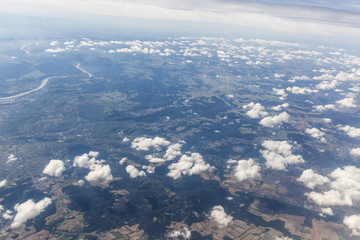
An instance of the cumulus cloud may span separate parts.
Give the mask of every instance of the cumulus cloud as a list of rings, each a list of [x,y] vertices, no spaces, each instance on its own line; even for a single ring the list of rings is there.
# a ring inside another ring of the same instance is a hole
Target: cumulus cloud
[[[183,175],[188,175],[199,174],[204,171],[211,169],[211,166],[204,161],[202,156],[198,153],[191,153],[190,155],[184,154],[179,160],[179,161],[168,166],[168,169],[171,171],[166,175],[173,178],[173,179],[177,179]]]
[[[331,179],[330,184],[329,182],[330,190],[323,192],[314,192],[306,193],[309,199],[321,206],[334,206],[338,205],[353,206],[353,201],[360,201],[360,168],[356,168],[355,166],[346,166],[342,169],[338,168],[329,175]]]
[[[297,180],[298,181],[304,183],[304,185],[311,189],[313,189],[317,186],[319,185],[323,185],[330,182],[330,181],[328,178],[316,173],[311,169],[306,169],[308,170],[304,170],[302,174]]]
[[[325,137],[324,139],[325,133],[316,128],[308,128],[304,130],[306,131],[305,132],[311,136],[312,137],[318,139],[322,142],[325,143],[326,141]]]
[[[343,125],[338,125],[337,128],[346,132],[348,136],[353,137],[353,138],[360,137],[360,128],[358,128],[352,127],[348,125],[342,126]]]
[[[321,105],[313,106],[314,110],[318,112],[323,112],[329,109],[335,110],[333,109],[335,109],[335,105],[331,104],[326,104],[328,105]]]
[[[356,236],[360,236],[360,215],[352,215],[350,216],[346,216],[343,221],[344,224],[352,231],[352,235]]]
[[[16,204],[14,208],[15,211],[17,212],[12,223],[11,224],[11,228],[18,228],[28,220],[34,218],[40,214],[44,209],[52,203],[51,199],[46,197],[42,200],[36,203],[34,202],[30,199],[25,202],[21,204]]]
[[[137,150],[140,150],[147,151],[152,147],[156,149],[157,150],[159,150],[161,146],[167,146],[171,143],[163,138],[158,137],[152,138],[140,137],[135,139],[134,140],[131,145],[131,147]]]
[[[355,101],[353,97],[349,97],[336,101],[337,105],[338,103],[341,107],[348,108],[355,108],[356,106]]]
[[[63,161],[59,160],[50,160],[50,161],[46,167],[44,168],[43,173],[48,175],[50,176],[57,177],[61,176],[63,171],[65,171],[65,167]]]
[[[6,163],[8,163],[16,161],[17,159],[14,154],[10,154],[8,157],[8,159]]]
[[[328,207],[326,208],[321,208],[321,212],[324,214],[332,216],[334,215],[332,209]]]
[[[130,175],[131,178],[135,178],[141,176],[146,176],[146,173],[144,171],[140,171],[137,169],[132,165],[128,165],[126,168],[126,172]]]
[[[104,162],[103,160],[96,160],[96,158],[99,154],[98,152],[90,151],[87,155],[86,153],[80,156],[76,156],[74,159],[73,164],[74,167],[88,168],[89,169],[91,165],[96,164],[100,164]]]
[[[275,240],[294,240],[292,238],[284,236],[279,236],[281,237],[276,237]]]
[[[268,115],[269,114],[265,111],[264,111],[265,109],[260,103],[256,103],[252,102],[248,104],[243,106],[242,108],[245,109],[251,109],[245,114],[251,118],[258,118],[263,117]]]
[[[273,88],[273,90],[274,94],[280,96],[280,100],[284,100],[287,96],[287,92],[286,94],[285,89],[281,89]]]
[[[317,85],[316,86],[317,89],[325,90],[329,90],[335,88],[337,86],[338,82],[335,80],[334,80],[330,82],[328,81],[324,81]]]
[[[92,182],[98,181],[101,180],[109,181],[112,180],[113,177],[111,173],[111,169],[109,165],[98,164],[94,164],[90,166],[90,170],[91,170],[85,178],[87,181]]]
[[[288,122],[289,120],[289,115],[285,112],[283,112],[278,115],[272,116],[274,117],[269,116],[264,118],[260,121],[260,124],[266,127],[268,127],[272,128],[283,123],[284,122]]]
[[[6,212],[2,214],[2,217],[7,220],[13,219],[13,215],[11,214],[14,213],[10,210],[7,210]]]
[[[355,157],[360,157],[360,148],[354,148],[350,150],[350,154]]]
[[[0,188],[3,187],[5,187],[7,185],[8,181],[5,179],[1,181],[0,182]]]
[[[144,170],[146,170],[147,173],[151,174],[155,172],[155,167],[151,166],[142,166],[143,171]]]
[[[164,154],[164,159],[168,160],[172,160],[176,158],[177,156],[181,155],[181,144],[179,143],[174,144],[170,145],[166,151],[165,156]]]
[[[151,154],[150,155],[146,155],[145,158],[146,159],[151,163],[164,163],[165,161],[165,159],[158,157],[155,156]]]
[[[266,161],[266,166],[273,169],[280,170],[285,170],[287,165],[303,163],[304,161],[301,155],[294,155],[292,154],[292,150],[293,146],[291,145],[286,141],[273,141],[270,140],[262,142],[262,146],[266,148],[264,149],[266,150],[259,150],[262,154]]]
[[[191,237],[191,231],[186,227],[185,227],[181,230],[175,230],[171,231],[168,235],[169,238],[179,238],[181,237],[183,239],[190,239]]]
[[[307,87],[301,88],[297,86],[293,86],[295,87],[290,87],[286,88],[286,90],[294,94],[303,94],[316,93],[319,91],[317,90],[311,90],[311,89]]]
[[[240,181],[242,181],[250,178],[254,179],[258,179],[261,177],[260,172],[261,168],[257,163],[256,165],[255,161],[251,158],[247,160],[244,160],[234,161],[237,162],[237,165],[234,170],[234,176]]]
[[[218,224],[220,228],[227,226],[232,221],[233,217],[229,215],[228,216],[224,210],[224,208],[220,205],[216,206],[214,206],[210,214],[210,217]]]
[[[119,162],[120,165],[124,164],[128,159],[126,158],[128,157],[123,157]]]
[[[285,104],[278,105],[271,108],[275,111],[281,111],[283,107],[284,108],[290,107],[289,106],[289,104],[287,103],[283,103]]]

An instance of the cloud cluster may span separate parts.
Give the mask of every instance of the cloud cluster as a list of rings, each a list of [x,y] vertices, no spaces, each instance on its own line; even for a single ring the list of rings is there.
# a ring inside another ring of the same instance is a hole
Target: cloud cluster
[[[292,154],[292,150],[293,146],[291,145],[286,141],[273,141],[270,140],[262,142],[262,146],[266,149],[264,150],[259,150],[262,154],[266,161],[266,166],[273,169],[280,170],[285,170],[288,165],[292,164],[296,164],[303,163],[304,161],[301,155],[294,155]]]
[[[174,144],[170,145],[166,151],[165,156],[164,154],[164,159],[169,161],[174,159],[178,156],[181,155],[181,144],[179,143]]]
[[[331,179],[329,186],[330,190],[326,190],[322,192],[314,192],[306,193],[309,199],[321,206],[334,206],[338,205],[353,206],[354,201],[360,201],[360,168],[356,168],[355,166],[346,166],[342,169],[338,168],[332,172],[329,176]]]
[[[0,181],[0,188],[6,186],[8,182],[5,178],[4,180]]]
[[[305,131],[305,133],[309,134],[312,137],[318,139],[322,142],[325,143],[326,141],[325,137],[324,139],[325,133],[316,128],[306,128]]]
[[[337,104],[339,104],[339,106],[346,108],[355,108],[356,106],[355,101],[353,97],[346,97],[346,98],[336,101]]]
[[[289,106],[289,104],[287,103],[283,103],[283,104],[272,107],[272,110],[277,111],[281,111],[283,107],[284,108],[288,108]]]
[[[132,165],[128,165],[126,168],[126,172],[130,175],[131,178],[135,178],[141,176],[146,176],[146,173],[144,171],[140,171]]]
[[[335,110],[335,105],[331,104],[326,104],[328,105],[321,105],[313,106],[314,110],[318,112],[323,112],[330,109]]]
[[[304,170],[302,174],[297,180],[298,181],[304,183],[304,185],[311,189],[313,189],[317,186],[319,185],[323,185],[330,182],[330,181],[328,178],[316,173],[311,169],[306,169],[308,170]]]
[[[266,127],[272,128],[283,123],[284,122],[288,122],[289,120],[289,115],[285,112],[283,112],[279,114],[271,117],[271,116],[266,117],[261,120],[260,123],[262,125]]]
[[[202,156],[198,153],[192,153],[189,155],[185,154],[178,160],[179,161],[168,166],[169,171],[168,176],[174,178],[172,179],[177,179],[183,175],[188,175],[199,174],[204,171],[211,169],[211,166],[204,161]]]
[[[220,228],[224,227],[231,223],[233,218],[232,216],[226,214],[223,207],[220,205],[216,206],[214,206],[210,213],[210,217],[217,223]]]
[[[74,159],[73,164],[74,167],[78,167],[85,168],[89,169],[90,171],[86,177],[85,175],[85,179],[90,182],[100,181],[98,180],[108,181],[112,180],[113,177],[111,173],[111,169],[109,165],[104,164],[105,160],[97,160],[96,158],[98,157],[99,153],[94,151],[90,151],[88,154],[84,154],[80,156],[76,156]]]
[[[234,170],[234,176],[240,181],[242,181],[250,178],[253,179],[260,179],[261,175],[260,174],[261,167],[257,164],[256,165],[255,161],[251,158],[247,160],[241,160],[235,161],[237,164]]]
[[[305,94],[316,93],[319,91],[317,90],[311,90],[311,89],[307,87],[301,88],[297,86],[293,86],[295,87],[290,87],[286,88],[286,90],[294,94]]]
[[[265,108],[259,103],[256,103],[252,102],[248,104],[243,106],[242,108],[245,109],[251,109],[247,111],[246,114],[248,116],[251,118],[258,118],[267,116],[268,114],[265,110],[264,112]]]
[[[34,202],[30,199],[25,202],[21,204],[16,204],[14,208],[15,211],[17,212],[12,223],[11,224],[11,228],[18,228],[28,220],[34,218],[40,214],[44,209],[52,203],[51,199],[47,197],[36,203]]]
[[[191,231],[186,227],[184,227],[181,231],[177,230],[175,230],[171,231],[168,235],[169,238],[177,238],[177,239],[179,238],[183,239],[187,240],[185,239],[190,239],[191,237]]]
[[[65,167],[63,161],[59,160],[50,160],[50,161],[46,167],[44,168],[43,173],[48,175],[50,176],[57,177],[61,176],[63,171],[65,171]]]
[[[360,128],[358,128],[352,127],[348,125],[342,126],[343,125],[339,125],[337,126],[339,130],[342,130],[346,132],[348,136],[355,138],[360,137]]]
[[[354,148],[350,150],[350,154],[355,157],[360,157],[360,148]]]
[[[346,216],[343,221],[344,224],[351,230],[352,230],[352,235],[356,236],[360,236],[360,215],[353,215],[349,216]]]
[[[137,150],[140,150],[147,151],[152,147],[158,150],[159,150],[161,146],[167,146],[171,143],[163,138],[158,137],[152,138],[140,137],[135,139],[134,140],[131,145],[131,147]]]

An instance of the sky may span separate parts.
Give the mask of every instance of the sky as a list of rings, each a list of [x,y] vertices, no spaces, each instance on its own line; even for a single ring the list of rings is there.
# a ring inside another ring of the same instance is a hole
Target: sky
[[[282,0],[245,1],[239,0],[179,0],[175,1],[163,0],[154,0],[150,1],[140,0],[16,0],[2,0],[0,7],[0,13],[16,16],[32,16],[45,18],[54,17],[75,21],[81,16],[87,17],[92,20],[106,21],[107,17],[122,19],[127,18],[159,21],[165,23],[169,21],[177,21],[212,25],[216,32],[216,26],[230,25],[235,29],[246,29],[250,31],[269,33],[275,35],[296,35],[304,37],[322,39],[355,42],[360,36],[360,2],[352,0],[340,1],[331,0],[327,1],[317,0],[290,1]],[[112,20],[110,24],[115,24]]]

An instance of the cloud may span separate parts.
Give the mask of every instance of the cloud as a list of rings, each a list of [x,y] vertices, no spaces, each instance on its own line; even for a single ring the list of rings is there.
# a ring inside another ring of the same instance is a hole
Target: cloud
[[[285,170],[287,165],[294,164],[304,163],[304,161],[301,155],[293,155],[292,152],[292,148],[294,147],[287,142],[285,141],[272,141],[268,140],[263,142],[262,145],[266,149],[264,150],[259,150],[262,154],[266,161],[266,166],[273,169],[280,170]]]
[[[5,187],[7,185],[8,181],[5,179],[1,181],[0,182],[0,188],[3,187]]]
[[[234,176],[240,181],[242,181],[250,178],[255,179],[260,179],[261,175],[260,174],[261,167],[257,164],[256,164],[254,160],[250,158],[251,159],[246,160],[242,160],[236,161],[234,162],[237,162],[237,166],[235,168],[234,172]]]
[[[337,128],[346,132],[348,136],[353,137],[353,138],[360,137],[360,128],[358,128],[352,127],[348,125],[342,126],[343,125],[338,125]]]
[[[318,112],[323,112],[329,109],[333,109],[333,110],[335,109],[335,105],[331,104],[326,104],[328,105],[321,105],[313,106],[314,110]]]
[[[177,230],[175,230],[171,231],[168,235],[169,238],[175,238],[179,239],[179,238],[183,239],[187,240],[185,239],[190,239],[191,237],[191,231],[186,227],[184,227],[181,231]]]
[[[210,218],[211,218],[218,224],[220,228],[222,228],[226,226],[232,222],[233,217],[229,215],[226,214],[223,207],[220,205],[216,206],[214,206],[210,213]]]
[[[328,178],[316,173],[311,169],[306,169],[308,170],[304,170],[302,174],[297,180],[298,181],[304,183],[304,185],[311,189],[313,189],[317,186],[319,185],[323,185],[330,182],[330,181]]]
[[[317,85],[316,86],[317,89],[325,90],[329,90],[334,88],[338,85],[338,81],[336,80],[334,80],[330,82],[328,81],[324,81]]]
[[[40,214],[44,209],[52,203],[51,199],[46,197],[42,200],[36,203],[34,202],[30,199],[25,202],[21,204],[16,204],[14,208],[15,211],[17,212],[12,223],[10,227],[13,228],[18,228],[28,220],[34,218]]]
[[[177,156],[181,155],[181,144],[179,143],[174,144],[170,145],[166,151],[165,156],[164,154],[164,159],[168,160],[172,160],[176,158]]]
[[[286,94],[285,89],[281,89],[273,88],[273,91],[275,95],[279,95],[280,96],[280,100],[284,100],[287,96],[287,92]]]
[[[140,137],[135,139],[134,140],[131,145],[131,147],[137,150],[149,151],[150,147],[156,148],[154,149],[159,150],[161,146],[167,146],[171,143],[163,138],[158,137],[152,138]]]
[[[98,164],[94,164],[90,166],[90,170],[91,170],[85,178],[86,180],[90,182],[94,182],[100,180],[108,181],[112,180],[113,177],[111,173],[111,169],[109,165]]]
[[[341,107],[348,108],[355,108],[356,106],[357,105],[353,102],[355,101],[353,97],[349,97],[336,101],[337,105],[338,103]]]
[[[17,159],[14,154],[10,154],[8,157],[8,159],[6,163],[8,164],[8,163],[16,161]]]
[[[144,171],[140,171],[137,169],[132,165],[128,165],[126,168],[126,172],[130,175],[131,178],[135,178],[141,176],[146,176],[146,173]]]
[[[43,173],[48,175],[50,176],[57,177],[61,176],[63,171],[65,171],[65,167],[63,161],[59,160],[50,160],[50,161],[46,167],[44,168]]]
[[[2,217],[7,220],[13,219],[13,215],[11,214],[14,213],[10,210],[7,210],[6,212],[2,214]]]
[[[263,117],[268,115],[269,114],[265,111],[264,111],[265,109],[260,103],[256,103],[252,102],[248,104],[243,106],[242,108],[245,109],[251,109],[245,114],[251,118],[258,118]]]
[[[260,124],[266,127],[268,127],[272,128],[283,123],[284,122],[288,122],[289,118],[289,115],[285,112],[283,112],[278,115],[272,116],[274,117],[269,116],[264,118],[260,121]]]
[[[321,212],[327,215],[333,216],[334,215],[332,209],[328,207],[326,208],[321,208]]]
[[[349,216],[346,216],[343,221],[344,224],[351,230],[352,230],[352,235],[356,236],[360,236],[360,215],[353,215]]]
[[[307,128],[306,130],[305,128],[305,133],[309,134],[312,137],[318,139],[322,142],[325,143],[326,141],[325,137],[324,139],[325,133],[321,131],[316,128]]]
[[[155,172],[155,167],[153,166],[142,166],[143,171],[144,170],[146,170],[147,173],[151,174]]]
[[[198,153],[192,153],[189,155],[184,154],[179,160],[179,161],[168,166],[168,169],[171,171],[166,175],[173,178],[173,179],[177,179],[183,175],[188,175],[199,174],[204,171],[211,169],[210,165],[204,162],[203,157]]]
[[[123,157],[119,162],[120,166],[121,165],[124,163],[128,160],[127,157]]]
[[[319,91],[317,90],[312,90],[307,87],[301,88],[297,86],[293,86],[295,87],[290,87],[286,88],[286,90],[294,94],[303,94],[316,93]]]
[[[330,184],[329,182],[330,189],[323,192],[314,192],[306,193],[309,199],[321,206],[334,206],[338,205],[353,206],[353,201],[360,201],[360,168],[356,168],[355,166],[346,166],[342,169],[338,168],[332,172],[329,176],[331,179]]]
[[[292,238],[284,236],[279,236],[281,237],[276,237],[275,240],[294,240]]]
[[[87,168],[89,169],[91,165],[96,164],[100,164],[104,162],[103,160],[96,160],[96,157],[100,154],[97,152],[90,151],[87,155],[86,153],[80,156],[76,156],[73,161],[73,166],[76,167]]]
[[[281,111],[283,107],[284,108],[290,107],[289,106],[289,104],[287,103],[283,103],[285,104],[278,105],[274,107],[271,108],[275,111]]]
[[[351,148],[350,154],[355,157],[360,157],[360,148],[353,148],[352,150]]]

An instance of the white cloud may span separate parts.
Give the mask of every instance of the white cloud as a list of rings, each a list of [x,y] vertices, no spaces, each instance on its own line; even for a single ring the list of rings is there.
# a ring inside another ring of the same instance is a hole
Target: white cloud
[[[301,88],[297,86],[293,86],[295,87],[290,87],[286,88],[286,90],[294,94],[303,94],[316,93],[319,91],[317,90],[311,90],[311,89],[307,87]]]
[[[8,163],[16,161],[17,159],[14,154],[10,154],[8,157],[8,159],[6,163]]]
[[[292,152],[292,148],[294,147],[287,142],[285,141],[273,141],[267,140],[269,141],[263,141],[262,146],[266,148],[265,150],[259,150],[262,154],[266,161],[266,166],[273,169],[280,170],[285,170],[287,165],[303,163],[304,161],[301,155],[293,155]]]
[[[242,108],[245,109],[251,109],[245,114],[251,118],[258,118],[263,117],[268,115],[269,114],[265,111],[264,111],[265,109],[260,103],[256,103],[252,102],[248,104],[243,106]]]
[[[233,218],[232,216],[226,214],[223,207],[220,205],[216,206],[214,206],[210,214],[210,217],[218,224],[220,228],[224,227],[231,223]]]
[[[280,100],[284,100],[285,98],[286,96],[287,98],[287,92],[286,94],[285,89],[281,89],[273,88],[273,91],[275,95],[279,95],[280,96]]]
[[[204,171],[211,169],[210,165],[204,162],[203,157],[198,153],[191,153],[190,156],[185,154],[178,160],[179,161],[168,166],[168,168],[170,171],[167,175],[175,179],[179,178],[182,175],[188,175],[199,174]]]
[[[330,82],[328,81],[324,81],[317,85],[316,86],[317,89],[325,90],[329,90],[335,88],[338,84],[339,83],[335,80],[334,80]]]
[[[181,236],[181,239],[190,239],[191,237],[191,231],[186,227],[184,227],[181,231],[177,230],[175,230],[171,231],[168,235],[169,238],[175,238],[179,239]]]
[[[360,128],[350,127],[352,126],[346,125],[344,126],[338,125],[338,129],[342,130],[346,132],[348,136],[353,137],[353,138],[360,137]]]
[[[345,196],[338,191],[336,190],[330,190],[322,193],[314,192],[307,193],[304,195],[307,195],[309,199],[310,199],[316,203],[321,206],[329,206],[344,205],[351,206],[352,204],[352,199],[347,196]]]
[[[327,215],[333,216],[334,215],[332,209],[328,207],[326,208],[321,208],[321,212]]]
[[[355,157],[360,157],[360,148],[354,148],[350,150],[350,154]]]
[[[234,176],[240,181],[241,181],[245,180],[249,178],[255,179],[259,179],[261,177],[260,173],[261,167],[257,164],[256,164],[254,160],[250,158],[251,159],[245,160],[241,160],[237,161],[237,165],[235,168],[234,172]]]
[[[43,173],[48,175],[50,176],[57,177],[61,176],[63,171],[65,171],[65,167],[63,161],[59,160],[50,160],[50,161],[46,167],[44,168]]]
[[[8,181],[5,179],[1,181],[0,182],[0,188],[3,187],[5,187],[7,185]]]
[[[276,237],[275,240],[294,240],[292,238],[284,236],[279,236],[281,237]]]
[[[89,154],[86,154],[86,153],[80,156],[76,156],[74,159],[73,164],[74,167],[88,168],[89,169],[91,165],[96,164],[100,164],[105,161],[101,160],[96,160],[96,156],[97,157],[99,153],[97,152],[90,151]]]
[[[331,104],[326,104],[328,105],[320,105],[314,106],[312,107],[316,110],[315,111],[319,112],[323,112],[329,109],[333,109],[333,110],[335,109],[335,105]]]
[[[268,127],[272,128],[283,123],[284,122],[288,122],[289,118],[289,115],[285,112],[283,112],[278,115],[272,116],[274,117],[269,116],[264,118],[260,121],[260,124],[266,127]]]
[[[146,173],[144,171],[140,171],[137,169],[132,165],[128,165],[126,168],[126,172],[130,175],[131,178],[135,178],[141,176],[146,176]]]
[[[329,118],[323,118],[321,119],[325,122],[323,123],[330,123],[333,121]]]
[[[164,163],[165,161],[165,159],[154,156],[150,154],[151,155],[146,155],[145,158],[146,159],[151,163]]]
[[[137,150],[141,150],[148,151],[151,146],[157,150],[159,150],[161,146],[167,146],[171,143],[163,138],[158,137],[152,138],[140,137],[135,139],[134,140],[131,145],[131,147]]]
[[[352,230],[352,235],[356,236],[360,236],[360,215],[353,215],[349,216],[346,216],[343,221],[344,224],[351,230]]]
[[[173,144],[169,146],[164,156],[164,159],[168,160],[172,160],[176,158],[177,156],[181,155],[181,144],[179,143],[175,143],[177,144]]]
[[[90,170],[91,170],[85,178],[86,180],[90,182],[94,182],[100,180],[108,181],[112,180],[113,177],[111,173],[111,169],[109,165],[98,164],[94,164],[90,166]]]
[[[355,101],[353,97],[349,97],[336,101],[337,105],[338,103],[341,107],[350,108],[355,108],[356,106],[357,105],[353,102]]]
[[[123,142],[125,143],[129,141],[130,139],[126,137],[124,137],[122,141]]]
[[[119,162],[120,166],[121,165],[124,163],[128,160],[127,157],[123,157]]]
[[[51,199],[46,197],[42,200],[36,203],[34,202],[30,199],[25,202],[21,204],[16,204],[14,208],[15,211],[17,212],[12,223],[11,224],[11,228],[18,228],[28,220],[34,218],[40,214],[46,207],[52,203]]]
[[[13,215],[11,214],[14,213],[10,210],[7,210],[6,212],[2,214],[2,217],[7,220],[13,219]]]
[[[326,141],[325,137],[324,139],[325,133],[321,131],[316,128],[308,128],[304,130],[306,131],[305,132],[311,136],[312,137],[318,139],[322,142],[325,143]]]
[[[67,48],[59,48],[59,47],[55,49],[46,49],[45,52],[50,53],[60,53],[64,52],[68,50]]]
[[[142,169],[146,170],[147,173],[151,174],[155,172],[155,167],[151,166],[142,166]]]
[[[308,170],[304,170],[302,174],[297,180],[298,181],[304,183],[304,185],[311,189],[313,189],[317,186],[319,185],[323,185],[330,182],[330,181],[328,178],[316,173],[311,169],[306,169]]]
[[[275,111],[281,111],[283,107],[284,108],[290,107],[289,106],[289,104],[287,103],[283,103],[285,104],[278,105],[271,108]]]

